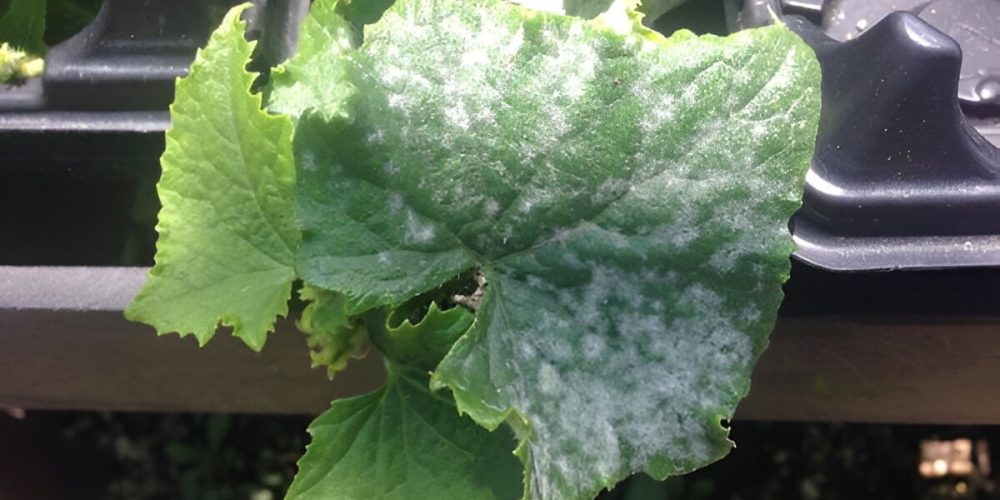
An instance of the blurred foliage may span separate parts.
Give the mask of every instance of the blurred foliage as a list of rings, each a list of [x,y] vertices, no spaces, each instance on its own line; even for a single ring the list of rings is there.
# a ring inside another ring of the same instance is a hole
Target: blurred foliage
[[[687,475],[657,482],[644,475],[634,476],[603,496],[599,500],[708,500],[795,499],[810,500],[843,499],[915,499],[930,500],[960,498],[995,498],[994,477],[978,483],[959,478],[928,480],[918,474],[919,444],[922,439],[972,437],[987,439],[995,452],[1000,444],[1000,427],[960,427],[889,425],[740,422],[733,425],[731,437],[738,446],[722,461]]]
[[[61,431],[65,438],[112,463],[106,483],[106,500],[142,500],[165,499],[190,500],[222,500],[235,499],[266,500],[282,498],[296,471],[296,462],[306,447],[307,436],[304,430],[310,418],[213,414],[169,414],[79,413],[63,423]]]
[[[0,0],[0,42],[6,42],[33,55],[43,55],[47,46],[55,45],[75,35],[94,19],[99,11],[103,0]]]
[[[47,458],[46,470],[36,470],[38,477],[72,484],[78,500],[275,500],[283,497],[307,442],[307,416],[30,412],[23,421],[0,416],[0,465],[14,453],[20,460],[34,452]],[[640,474],[601,495],[600,500],[710,500],[792,499],[813,500],[842,499],[916,499],[921,500],[995,498],[995,472],[985,481],[978,483],[957,478],[928,480],[918,474],[919,442],[929,438],[951,439],[962,437],[987,440],[995,454],[1000,448],[1000,427],[927,426],[738,422],[733,425],[732,436],[739,446],[724,460],[693,473],[659,482]],[[7,499],[3,476],[5,471],[0,471],[0,497]],[[31,500],[68,497],[36,495]],[[13,437],[30,437],[17,446]],[[90,489],[84,488],[83,480],[94,483]]]
[[[66,40],[80,31],[95,18],[104,0],[47,0],[45,42],[51,46]]]
[[[45,0],[9,0],[0,12],[0,42],[9,44],[12,48],[35,56],[42,55],[45,51],[45,45],[42,38],[45,28]]]

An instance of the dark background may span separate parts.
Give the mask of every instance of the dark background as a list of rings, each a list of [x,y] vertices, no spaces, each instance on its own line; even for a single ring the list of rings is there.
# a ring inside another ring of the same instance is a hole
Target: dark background
[[[264,500],[281,498],[295,472],[295,464],[309,439],[305,431],[309,416],[52,412],[32,412],[17,418],[8,414],[0,416],[0,498],[5,500],[106,499],[231,499]],[[970,438],[987,440],[992,451],[1000,450],[1000,427],[748,422],[733,422],[732,435],[739,446],[724,460],[688,475],[657,483],[644,476],[634,477],[602,496],[602,500],[719,499],[893,499],[992,498],[996,472],[979,479],[962,478],[926,479],[918,474],[919,444],[922,439]]]

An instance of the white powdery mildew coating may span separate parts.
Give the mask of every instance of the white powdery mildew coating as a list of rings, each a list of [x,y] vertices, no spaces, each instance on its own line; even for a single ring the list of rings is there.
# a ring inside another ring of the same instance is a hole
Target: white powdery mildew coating
[[[526,377],[536,383],[523,383],[514,389],[532,429],[530,444],[533,491],[541,498],[560,498],[566,490],[584,487],[598,478],[615,479],[625,471],[641,470],[655,457],[683,457],[694,461],[714,459],[708,444],[706,415],[728,415],[733,409],[719,406],[726,402],[735,402],[740,391],[742,373],[752,360],[752,345],[746,334],[735,328],[718,294],[697,283],[683,288],[673,310],[648,290],[677,288],[676,273],[634,273],[607,266],[594,266],[589,283],[572,289],[558,289],[535,277],[522,282],[532,296],[556,298],[557,313],[542,313],[533,327],[519,332],[511,349],[517,367],[537,372]],[[740,316],[752,315],[755,311],[739,311]],[[508,303],[508,307],[528,307]]]
[[[517,54],[523,43],[524,32],[496,22],[486,10],[474,13],[435,9],[432,2],[409,2],[386,13],[379,27],[385,27],[387,40],[374,43],[372,50],[382,55],[370,59],[371,67],[366,70],[386,94],[388,106],[397,119],[388,121],[406,146],[415,150],[430,150],[442,147],[460,150],[455,144],[471,133],[484,140],[499,140],[501,128],[497,121],[497,112],[508,107],[503,90],[508,85],[510,60]],[[465,213],[480,213],[492,217],[502,211],[497,201],[471,188],[462,193],[454,192],[460,182],[434,183],[434,201],[447,206],[447,210]],[[480,148],[463,153],[464,163],[490,169],[503,168],[489,157],[492,147]],[[437,168],[441,165],[400,165],[401,168]],[[393,38],[395,33],[404,33],[399,40]]]
[[[462,182],[433,183],[435,194],[429,199],[451,213],[480,214],[495,221],[508,216],[495,233],[499,241],[504,227],[516,227],[561,199],[559,173],[547,157],[560,151],[572,126],[569,109],[586,98],[585,94],[593,85],[600,60],[581,22],[565,26],[557,23],[541,31],[528,56],[522,53],[525,42],[525,26],[514,18],[488,10],[435,9],[432,2],[405,2],[386,13],[364,50],[372,51],[365,72],[384,93],[387,107],[395,119],[387,121],[402,146],[413,151],[450,150],[449,159],[462,165],[447,165],[454,175],[463,177],[468,188],[462,194],[455,191]],[[509,179],[517,177],[527,163],[536,165],[536,176],[515,200],[497,198],[489,194],[496,186],[481,179]],[[402,169],[442,169],[439,163],[400,165]],[[368,134],[368,144],[382,143],[388,132]]]
[[[447,213],[484,214],[495,221],[490,234],[476,234],[480,247],[506,243],[572,195],[590,196],[594,206],[609,208],[592,221],[602,232],[594,240],[611,256],[631,252],[637,266],[628,271],[567,252],[559,266],[564,273],[591,272],[587,284],[560,289],[539,276],[520,277],[499,295],[504,308],[531,320],[489,331],[489,342],[504,343],[495,361],[499,404],[520,411],[529,420],[532,488],[540,498],[561,498],[649,466],[653,458],[682,460],[687,464],[711,461],[722,433],[713,418],[731,415],[753,360],[753,345],[746,327],[773,313],[753,306],[722,305],[724,291],[689,283],[696,266],[670,270],[663,257],[687,253],[696,239],[712,235],[716,253],[699,256],[705,271],[749,280],[746,263],[776,253],[777,243],[786,240],[781,214],[757,217],[738,196],[764,201],[788,190],[789,184],[758,179],[779,179],[757,162],[758,145],[790,130],[772,128],[766,112],[795,76],[794,57],[786,58],[770,75],[748,69],[749,44],[718,45],[694,40],[662,57],[645,51],[644,71],[611,80],[581,26],[541,31],[541,46],[534,45],[531,58],[520,59],[525,30],[484,16],[470,23],[469,12],[436,12],[434,22],[427,22],[428,13],[405,11],[388,15],[410,17],[403,42],[390,57],[375,58],[371,72],[385,89],[394,122],[381,124],[402,143],[416,153],[386,173],[428,172],[422,180],[436,189],[426,197]],[[630,90],[623,99],[652,109],[641,121],[625,124],[641,131],[640,144],[621,155],[624,167],[595,182],[596,191],[576,193],[552,158],[573,142],[577,105],[601,85]],[[421,162],[420,151],[446,150],[442,163],[461,156],[461,168],[450,168],[448,182],[430,178],[438,165]],[[401,202],[398,209],[412,243],[435,237]],[[496,197],[476,179],[518,179],[516,198]],[[549,244],[572,245],[575,225],[553,228]],[[415,66],[394,68],[401,61]]]

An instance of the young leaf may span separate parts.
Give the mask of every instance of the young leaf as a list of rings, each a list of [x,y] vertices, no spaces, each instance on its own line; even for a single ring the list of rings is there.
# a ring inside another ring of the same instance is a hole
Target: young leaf
[[[172,127],[167,133],[167,145],[161,161],[163,172],[157,189],[163,206],[159,215],[156,263],[146,284],[126,311],[127,318],[151,324],[160,332],[193,333],[203,346],[213,335],[218,323],[234,327],[234,334],[255,350],[261,349],[277,315],[285,315],[294,275],[294,259],[300,236],[294,217],[293,191],[295,175],[291,157],[291,122],[287,117],[269,115],[261,110],[260,96],[248,93],[255,75],[244,70],[254,45],[243,38],[245,24],[239,18],[246,5],[232,9],[193,63],[190,75],[178,81],[175,102],[171,107]]]
[[[490,433],[469,419],[458,415],[451,399],[429,392],[426,375],[401,367],[394,367],[385,387],[368,395],[334,402],[331,408],[312,423],[309,430],[313,440],[299,464],[299,471],[285,498],[289,500],[396,499],[433,498],[437,500],[516,499],[521,494],[520,465],[512,453],[514,438],[506,428]]]
[[[317,0],[311,6],[308,14],[301,27],[297,54],[287,62],[272,71],[267,107],[272,111],[297,118],[308,109],[316,109],[330,116],[337,114],[346,98],[353,92],[353,88],[344,77],[344,69],[341,55],[352,48],[354,41],[360,37],[357,27],[343,18],[338,12],[339,0]]]
[[[326,367],[329,378],[333,378],[336,373],[346,368],[350,358],[362,355],[366,349],[366,330],[358,318],[348,315],[349,307],[345,296],[306,285],[300,292],[300,298],[309,302],[297,324],[298,329],[306,335],[313,367]]]
[[[436,367],[458,338],[465,334],[473,324],[474,314],[461,307],[453,307],[442,311],[436,302],[432,302],[423,317],[415,321],[409,318],[402,319],[397,316],[398,309],[387,315],[376,311],[365,316],[372,341],[389,360],[428,372]]]
[[[718,459],[731,448],[719,420],[729,418],[748,388],[750,371],[774,322],[792,246],[785,224],[800,202],[802,179],[812,153],[818,113],[819,69],[809,48],[781,25],[724,37],[697,37],[683,31],[667,41],[637,27],[625,35],[603,23],[531,11],[494,1],[400,0],[378,22],[366,29],[364,45],[343,55],[346,79],[355,89],[336,116],[308,114],[298,121],[294,143],[298,168],[298,210],[304,230],[298,270],[305,280],[349,297],[366,308],[398,305],[473,267],[481,268],[490,284],[472,330],[457,343],[435,374],[434,385],[452,388],[460,409],[490,429],[509,421],[518,431],[532,499],[584,499],[637,470],[659,477],[688,471]],[[327,92],[345,82],[321,82]]]
[[[5,42],[14,48],[38,56],[44,54],[47,48],[43,39],[45,31],[46,0],[10,0],[6,10],[0,13],[0,42]]]

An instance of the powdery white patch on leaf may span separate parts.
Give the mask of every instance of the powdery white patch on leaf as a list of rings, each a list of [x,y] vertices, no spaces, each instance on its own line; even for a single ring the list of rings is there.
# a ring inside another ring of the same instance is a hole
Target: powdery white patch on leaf
[[[127,318],[152,325],[161,333],[194,334],[202,346],[214,335],[218,324],[234,327],[233,333],[254,350],[260,350],[278,315],[286,315],[299,236],[294,213],[293,190],[296,177],[291,156],[291,120],[261,112],[261,96],[248,93],[255,75],[244,70],[254,45],[244,39],[244,23],[238,17],[249,5],[232,8],[192,66],[190,75],[178,81],[175,101],[171,107],[172,125],[166,136],[166,148],[161,160],[163,172],[157,188],[162,206],[159,216],[156,262],[145,286],[126,310]]]
[[[343,103],[355,91],[344,79],[342,54],[351,49],[360,34],[357,27],[347,20],[338,12],[338,8],[343,2],[339,0],[318,0],[313,2],[300,30],[297,53],[288,61],[272,70],[269,81],[267,106],[271,111],[297,118],[309,109],[318,110],[331,115],[342,112]]]
[[[598,226],[580,228],[555,245],[501,260],[489,278],[491,286],[473,331],[459,342],[435,373],[436,380],[453,388],[459,407],[489,427],[509,421],[513,411],[526,422],[528,436],[524,450],[532,498],[587,498],[640,469],[658,477],[687,472],[724,456],[731,447],[719,420],[730,417],[738,401],[746,394],[751,367],[765,344],[780,298],[780,275],[788,269],[780,249],[771,249],[775,257],[760,256],[771,275],[763,288],[747,269],[755,259],[743,257],[740,271],[718,276],[698,251],[677,251],[636,235],[627,249],[615,245]],[[728,238],[723,232],[708,231],[701,238]],[[699,277],[690,266],[708,275]]]
[[[297,123],[295,149],[299,161],[298,210],[305,231],[297,269],[309,282],[344,294],[367,307],[399,304],[475,267],[481,268],[489,283],[472,329],[460,339],[433,375],[435,386],[452,388],[459,409],[490,429],[509,422],[517,432],[531,499],[584,499],[639,470],[660,477],[692,470],[718,459],[731,447],[719,420],[729,418],[748,388],[750,371],[775,320],[792,244],[785,225],[800,203],[802,180],[812,152],[819,106],[819,69],[809,49],[784,27],[774,26],[722,38],[681,33],[665,40],[637,27],[627,34],[609,24],[531,10],[497,1],[400,0],[365,32],[365,44],[343,55],[346,82],[356,89],[339,115],[306,114]]]
[[[297,158],[315,158],[338,159],[312,169],[300,168],[298,173],[297,202],[302,231],[302,243],[298,258],[299,273],[304,280],[319,287],[345,294],[351,302],[349,313],[356,314],[378,306],[396,306],[417,295],[432,288],[474,266],[474,257],[462,248],[455,236],[439,222],[419,211],[410,200],[394,190],[383,187],[364,177],[370,174],[382,179],[394,179],[400,174],[377,167],[358,176],[359,159],[343,148],[372,148],[369,142],[347,138],[329,141],[330,133],[370,135],[366,131],[341,127],[331,130],[327,121],[318,115],[308,115],[300,119],[294,142]],[[367,160],[383,161],[364,153]]]

